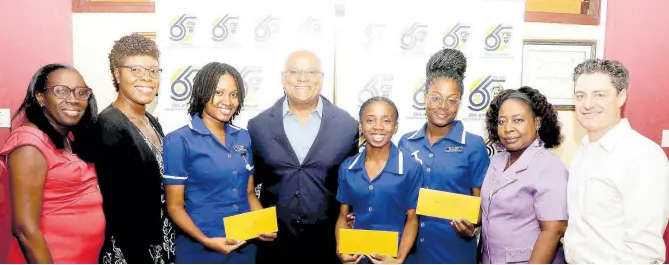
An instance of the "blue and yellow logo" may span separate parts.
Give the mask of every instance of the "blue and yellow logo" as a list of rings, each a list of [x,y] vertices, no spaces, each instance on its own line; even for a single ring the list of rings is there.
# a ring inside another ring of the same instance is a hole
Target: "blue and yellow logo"
[[[499,24],[489,29],[485,38],[485,50],[491,52],[499,52],[504,51],[508,48],[512,35],[513,27],[508,25]]]
[[[322,23],[321,19],[312,17],[311,16],[304,22],[303,22],[299,29],[299,33],[310,37],[315,37],[319,36],[323,26]]]
[[[426,83],[425,79],[420,80],[422,81],[417,82],[417,84],[413,87],[415,87],[413,97],[413,103],[412,107],[417,110],[422,111],[426,109],[425,97],[426,89]]]
[[[360,133],[360,135],[357,141],[359,151],[360,153],[362,149],[363,150],[366,145],[366,141],[362,133]]]
[[[424,24],[414,23],[402,34],[401,39],[401,43],[400,47],[405,50],[409,50],[415,47],[420,43],[422,43],[426,41],[428,30],[428,26]]]
[[[487,136],[484,140],[485,141],[486,149],[488,156],[491,157],[500,152],[502,151],[497,147],[497,145],[492,142]]]
[[[191,95],[193,86],[193,79],[195,75],[199,70],[193,66],[187,66],[189,67],[179,69],[172,75],[171,80],[171,94],[170,98],[175,101],[185,101],[189,99]]]
[[[214,41],[221,42],[233,37],[237,31],[239,21],[239,17],[227,14],[225,16],[219,17],[214,21],[212,31],[212,38]]]
[[[184,14],[180,16],[173,18],[171,22],[170,31],[170,39],[174,41],[187,41],[191,40],[195,29],[197,17],[195,16],[191,16]]]
[[[489,76],[477,79],[471,87],[469,97],[469,104],[468,108],[473,111],[481,111],[485,112],[488,108],[493,97],[503,89],[505,81],[505,78],[501,77]]]
[[[361,105],[367,100],[372,97],[381,96],[389,98],[393,88],[393,84],[394,76],[389,74],[380,74],[372,77],[359,91],[358,96],[359,104]]]
[[[465,49],[467,44],[470,33],[470,27],[471,26],[459,23],[453,26],[446,29],[444,37],[442,39],[442,43],[444,48],[456,49],[461,50]]]
[[[243,80],[244,86],[244,90],[245,100],[252,100],[259,90],[260,90],[262,81],[262,72],[263,72],[262,68],[254,66],[248,66],[243,68],[240,72]]]
[[[254,32],[255,36],[255,40],[259,42],[265,42],[269,40],[273,35],[278,33],[280,29],[280,18],[269,15],[263,19],[256,27]]]

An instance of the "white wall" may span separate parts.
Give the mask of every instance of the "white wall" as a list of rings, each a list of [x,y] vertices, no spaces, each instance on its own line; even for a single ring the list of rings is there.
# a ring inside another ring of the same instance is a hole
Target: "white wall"
[[[73,46],[74,66],[81,72],[89,86],[93,89],[98,101],[99,108],[103,109],[115,100],[116,94],[111,81],[111,75],[107,56],[113,45],[113,42],[122,36],[134,32],[155,32],[157,27],[153,14],[86,13],[73,13]],[[596,51],[598,59],[603,57],[607,0],[602,0],[602,14],[600,26],[592,26],[525,22],[523,39],[597,40],[597,46]],[[553,151],[568,166],[578,145],[578,140],[586,134],[584,130],[577,122],[572,111],[560,111],[559,117],[563,125],[562,130],[565,140],[561,147]],[[155,102],[148,108],[151,112],[155,106]]]
[[[125,35],[135,32],[156,32],[156,27],[153,14],[98,13],[73,13],[72,17],[73,39],[73,64],[82,74],[88,86],[92,88],[96,97],[100,111],[105,108],[115,100],[117,95],[112,83],[112,76],[109,67],[108,55],[116,40]],[[153,110],[155,103],[148,109]]]
[[[597,58],[603,58],[604,48],[605,33],[607,0],[603,0],[601,8],[602,14],[599,26],[573,25],[549,23],[537,23],[529,22],[525,23],[524,39],[545,39],[568,40],[597,40],[596,54]],[[551,151],[555,154],[558,155],[568,168],[578,145],[580,140],[586,133],[585,129],[577,122],[573,111],[559,111],[559,118],[562,123],[562,133],[564,137],[564,142],[560,147]]]

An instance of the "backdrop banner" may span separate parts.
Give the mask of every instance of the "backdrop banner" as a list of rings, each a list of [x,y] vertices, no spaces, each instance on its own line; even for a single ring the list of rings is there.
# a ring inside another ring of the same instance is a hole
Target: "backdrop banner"
[[[186,1],[156,1],[156,11],[159,25],[156,40],[162,52],[161,63],[163,70],[159,102],[155,112],[167,134],[189,122],[187,112],[194,76],[203,65],[213,61],[228,63],[238,69],[243,77],[246,91],[245,106],[233,123],[245,128],[249,119],[268,108],[283,94],[281,77],[286,57],[290,52],[301,49],[313,50],[321,58],[324,75],[323,95],[358,119],[359,106],[371,96],[385,96],[394,101],[399,110],[399,130],[393,139],[396,143],[403,134],[421,128],[426,122],[424,94],[425,88],[426,63],[432,54],[443,48],[461,49],[469,61],[464,84],[464,91],[457,118],[463,121],[467,131],[485,137],[485,114],[493,97],[505,88],[517,88],[521,85],[523,23],[525,4],[524,0],[414,0],[408,4],[403,2],[374,0],[355,1],[335,0],[318,1],[292,0],[273,1],[267,0],[234,1],[224,0],[190,0]],[[489,146],[490,155],[494,154],[496,148]]]
[[[334,2],[328,1],[285,0],[279,1],[257,0],[234,1],[224,0],[199,0],[171,1],[156,1],[156,12],[159,24],[156,40],[161,50],[161,66],[163,70],[159,100],[155,113],[162,125],[166,134],[187,124],[190,118],[187,113],[188,103],[193,87],[193,80],[198,70],[206,64],[215,61],[229,64],[235,67],[243,77],[246,95],[243,109],[232,123],[245,129],[249,119],[271,106],[283,93],[281,77],[286,58],[292,51],[306,49],[313,51],[320,57],[324,73],[323,94],[327,99],[333,100],[334,64]]]
[[[504,88],[517,88],[521,85],[522,53],[522,30],[525,2],[521,0],[449,0],[443,1],[415,0],[408,3],[393,1],[368,1],[347,1],[345,16],[337,30],[336,63],[337,84],[336,93],[337,104],[357,118],[360,105],[371,96],[386,96],[393,100],[399,111],[399,130],[393,139],[396,143],[403,134],[421,128],[426,121],[424,94],[425,89],[426,65],[431,55],[443,48],[459,49],[466,55],[468,65],[464,82],[464,90],[457,118],[463,122],[467,131],[486,137],[485,126],[485,114],[493,97]],[[489,154],[493,154],[495,150],[489,144]]]

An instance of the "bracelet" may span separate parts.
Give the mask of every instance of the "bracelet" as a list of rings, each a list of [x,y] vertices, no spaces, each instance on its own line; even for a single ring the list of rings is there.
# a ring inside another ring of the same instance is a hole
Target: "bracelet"
[[[476,237],[476,236],[480,235],[482,229],[480,226],[476,228],[473,235],[472,236],[472,237]]]

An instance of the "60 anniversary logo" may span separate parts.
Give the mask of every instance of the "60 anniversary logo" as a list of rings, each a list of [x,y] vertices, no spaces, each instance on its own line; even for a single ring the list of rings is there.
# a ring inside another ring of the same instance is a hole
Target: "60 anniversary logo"
[[[392,83],[394,78],[393,75],[387,74],[378,74],[380,75],[375,75],[367,82],[363,88],[361,88],[358,94],[359,105],[361,105],[368,99],[372,97],[379,96],[385,97],[389,98],[392,91],[393,85]]]
[[[442,43],[444,48],[448,48],[462,50],[466,47],[470,33],[470,27],[471,26],[459,23],[451,27],[446,29],[446,33],[442,39]]]
[[[499,52],[503,51],[507,49],[510,42],[510,38],[512,37],[512,33],[513,27],[508,25],[498,24],[490,29],[485,39],[485,50],[489,52]]]
[[[200,69],[193,66],[188,66],[185,68],[180,68],[172,75],[171,82],[171,99],[177,102],[187,101],[191,97],[193,86],[193,80],[195,76]],[[249,94],[253,94],[260,89],[260,85],[262,81],[262,69],[258,67],[244,67],[240,73],[243,79],[245,90],[245,99],[248,98]]]
[[[278,33],[280,29],[280,18],[269,15],[263,19],[256,27],[254,32],[255,36],[255,40],[259,42],[265,42],[269,40],[273,35]]]
[[[421,82],[418,83],[421,85],[417,85],[413,97],[414,104],[412,105],[415,110],[417,110],[422,111],[426,109],[425,104],[425,100],[426,86],[425,81],[423,78]]]
[[[308,37],[313,38],[315,38],[319,36],[321,32],[323,27],[323,23],[321,19],[314,17],[309,16],[306,21],[301,24],[298,34]]]
[[[488,156],[491,157],[500,152],[501,152],[497,146],[497,144],[494,144],[490,139],[486,137],[484,140],[485,141],[486,149]]]
[[[214,22],[214,25],[212,29],[212,39],[218,42],[222,42],[236,34],[238,26],[239,21],[239,17],[227,14],[222,17],[217,18]]]
[[[195,75],[200,69],[193,66],[187,66],[189,67],[179,69],[172,75],[171,82],[171,94],[170,98],[176,102],[180,102],[185,101],[189,99],[191,95],[193,86],[193,79]]]
[[[485,76],[487,77],[480,78],[476,80],[470,89],[469,104],[468,108],[473,111],[486,111],[493,97],[497,94],[503,89],[505,81],[505,77]]]
[[[424,24],[414,23],[402,35],[400,39],[401,43],[400,47],[404,50],[408,50],[416,47],[420,43],[422,43],[426,41],[428,30],[428,26]]]
[[[170,32],[170,39],[174,41],[181,41],[183,40],[188,41],[192,39],[192,36],[195,30],[196,23],[197,17],[195,16],[191,16],[184,14],[183,15],[176,17],[171,21]]]
[[[245,100],[252,100],[253,98],[261,88],[262,78],[262,72],[263,72],[262,68],[255,66],[248,66],[243,68],[240,72],[240,74],[242,77],[244,85],[244,92]],[[245,102],[245,106],[248,102]]]

